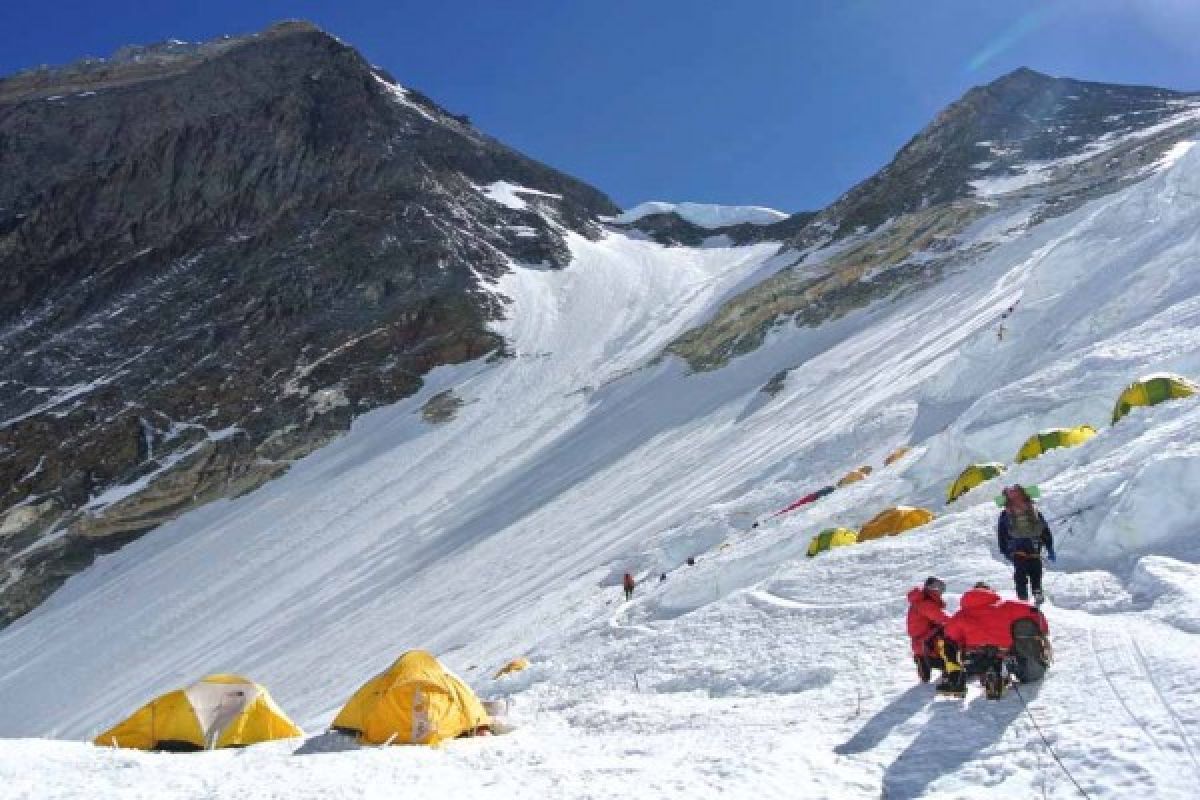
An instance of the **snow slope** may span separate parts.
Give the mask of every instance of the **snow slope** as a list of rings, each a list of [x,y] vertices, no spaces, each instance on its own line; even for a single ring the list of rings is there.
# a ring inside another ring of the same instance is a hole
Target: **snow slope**
[[[513,304],[502,330],[515,342],[514,358],[439,370],[416,398],[360,417],[350,433],[256,493],[195,511],[74,576],[46,605],[0,634],[0,736],[0,777],[0,797],[394,797],[399,786],[433,796],[1019,797],[1079,795],[1032,725],[1035,721],[1071,776],[1093,797],[1195,798],[1200,781],[1200,540],[1195,523],[1200,462],[1200,402],[1185,400],[1141,410],[1106,428],[1118,390],[1138,374],[1165,369],[1200,376],[1200,150],[1192,149],[1145,182],[1011,239],[932,289],[882,302],[814,330],[778,329],[764,347],[718,372],[692,376],[659,352],[772,256],[772,246],[693,250],[611,236],[599,242],[572,239],[575,261],[563,272],[517,269],[497,287]],[[970,460],[1010,460],[1036,428],[1087,422],[1102,430],[1090,443],[1012,467],[1004,480],[1039,483],[1061,553],[1047,580],[1057,662],[1042,685],[996,702],[939,700],[914,681],[903,626],[904,590],[935,572],[956,595],[981,578],[1011,588],[993,543],[995,479],[945,508],[944,488]],[[116,752],[58,739],[85,739],[154,695],[215,671],[236,671],[268,685],[280,705],[315,735],[357,685],[412,646],[434,650],[486,695],[509,698],[515,734],[425,749],[347,749],[328,737],[194,756]],[[939,519],[909,534],[804,559],[809,536],[831,524],[856,525],[896,502],[930,506]],[[865,462],[877,466],[870,478],[750,533],[748,523]],[[450,387],[466,402],[455,421],[433,428],[416,413],[427,398]],[[514,655],[529,655],[531,669],[496,681],[488,676]],[[624,570],[645,578],[632,603],[617,602]],[[784,368],[795,368],[774,398],[757,389]],[[884,469],[881,457],[905,442],[913,453]],[[1001,313],[1015,303],[1002,341],[995,335]]]

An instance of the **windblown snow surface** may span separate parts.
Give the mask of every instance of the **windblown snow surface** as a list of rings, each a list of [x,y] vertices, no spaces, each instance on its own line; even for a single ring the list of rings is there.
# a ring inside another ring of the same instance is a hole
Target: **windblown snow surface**
[[[1144,182],[1009,239],[930,290],[903,294],[815,329],[779,328],[763,348],[714,373],[692,375],[661,351],[774,253],[770,245],[733,249],[666,248],[614,234],[597,243],[573,239],[574,262],[562,272],[516,268],[496,288],[512,301],[502,332],[514,342],[515,357],[436,371],[419,396],[361,417],[348,434],[254,494],[197,510],[76,575],[46,605],[0,634],[0,735],[0,796],[5,798],[776,797],[786,798],[1077,797],[1067,772],[1091,798],[1196,798],[1200,788],[1200,522],[1200,402],[1186,399],[1136,411],[1108,427],[1117,392],[1142,372],[1200,372],[1200,148]],[[1046,577],[1056,662],[1043,684],[998,701],[935,699],[931,685],[916,685],[904,630],[905,590],[933,572],[948,580],[950,600],[981,578],[1010,594],[1011,581],[994,545],[996,479],[946,507],[944,489],[971,460],[1010,460],[1034,430],[1086,422],[1101,429],[1091,442],[1012,467],[1004,480],[1039,483],[1061,555]],[[508,698],[515,733],[424,748],[349,749],[319,733],[355,687],[409,648],[431,649],[487,697]],[[261,681],[312,737],[231,751],[176,756],[96,748],[84,741],[157,694],[220,670]],[[895,502],[933,507],[939,518],[912,533],[804,558],[809,537],[827,525],[857,525]],[[751,532],[749,523],[866,462],[877,466],[870,478]],[[455,421],[432,427],[417,412],[430,395],[451,388],[465,401]],[[493,681],[495,668],[521,654],[534,662],[526,672]],[[619,576],[628,569],[643,579],[631,604],[620,601]],[[772,398],[758,389],[781,369],[795,368]],[[903,443],[915,450],[885,469],[882,456]],[[973,233],[983,239],[1012,221],[993,217]],[[1000,341],[999,315],[1019,300]]]

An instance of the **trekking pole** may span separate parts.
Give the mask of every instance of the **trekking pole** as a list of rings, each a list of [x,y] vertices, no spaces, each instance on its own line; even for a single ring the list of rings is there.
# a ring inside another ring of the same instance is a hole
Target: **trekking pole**
[[[1091,800],[1090,796],[1076,780],[1057,754],[1044,734],[1025,699],[1021,693],[1018,685],[1014,683],[1013,688],[1023,706],[1025,711],[1047,750],[1063,772],[1070,780],[1083,797]]]

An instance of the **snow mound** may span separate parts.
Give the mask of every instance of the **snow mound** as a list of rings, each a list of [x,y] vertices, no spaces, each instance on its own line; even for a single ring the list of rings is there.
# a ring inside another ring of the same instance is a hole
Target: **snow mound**
[[[788,218],[788,214],[767,207],[751,206],[735,206],[694,203],[674,203],[658,201],[651,201],[642,203],[611,219],[616,223],[625,224],[633,223],[649,215],[673,213],[693,224],[703,228],[714,229],[741,224],[768,225]]]

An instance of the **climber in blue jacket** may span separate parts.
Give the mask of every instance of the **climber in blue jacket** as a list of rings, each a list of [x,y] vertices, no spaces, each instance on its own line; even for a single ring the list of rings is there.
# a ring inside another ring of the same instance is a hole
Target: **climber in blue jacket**
[[[1013,564],[1016,594],[1020,600],[1028,601],[1031,586],[1036,605],[1040,606],[1043,602],[1042,577],[1043,573],[1042,552],[1044,548],[1049,561],[1054,562],[1056,558],[1052,533],[1045,519],[1022,486],[1015,485],[1003,489],[1005,506],[998,519],[998,543],[1001,553]]]

